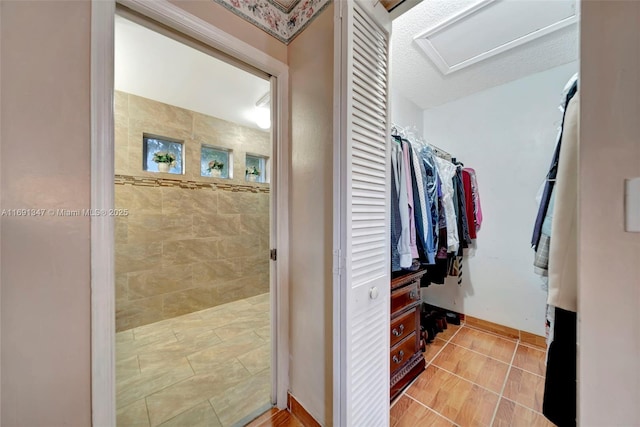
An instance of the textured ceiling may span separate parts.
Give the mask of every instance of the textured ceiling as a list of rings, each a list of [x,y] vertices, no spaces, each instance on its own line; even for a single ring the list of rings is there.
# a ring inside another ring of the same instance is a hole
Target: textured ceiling
[[[479,2],[479,0],[425,0],[394,20],[392,36],[392,88],[423,109],[427,109],[496,86],[573,61],[578,60],[578,26],[574,24],[555,32],[445,76],[425,54],[414,41],[415,37]],[[518,1],[524,4],[551,0],[496,0],[500,1]],[[513,20],[525,20],[528,16],[514,16]],[[482,34],[469,34],[469,37],[482,37]],[[494,24],[499,27],[500,22]]]
[[[271,89],[269,81],[249,73],[124,18],[116,15],[115,28],[115,89],[219,118],[246,126],[256,128],[256,102]]]

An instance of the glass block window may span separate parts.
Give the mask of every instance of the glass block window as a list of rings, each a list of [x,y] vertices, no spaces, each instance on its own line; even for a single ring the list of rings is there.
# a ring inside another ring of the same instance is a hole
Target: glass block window
[[[267,176],[268,158],[262,156],[254,155],[247,154],[245,163],[246,167],[245,174],[245,179],[246,181],[263,183],[267,182]]]
[[[203,145],[201,147],[201,176],[220,178],[232,178],[233,174],[233,159],[231,150]]]
[[[183,143],[163,137],[147,136],[146,134],[143,138],[143,170],[151,172],[160,172],[176,174],[183,174]],[[173,160],[166,166],[168,163],[162,160]],[[168,167],[168,170],[160,170]],[[161,160],[159,163],[155,160]]]

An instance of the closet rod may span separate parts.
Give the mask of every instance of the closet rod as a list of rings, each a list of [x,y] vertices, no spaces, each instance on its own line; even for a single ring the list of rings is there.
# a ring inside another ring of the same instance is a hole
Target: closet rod
[[[449,153],[432,144],[427,143],[432,149],[435,155],[446,160],[452,161],[453,156]],[[401,133],[406,134],[406,130],[402,127],[392,123],[391,130],[392,135]]]

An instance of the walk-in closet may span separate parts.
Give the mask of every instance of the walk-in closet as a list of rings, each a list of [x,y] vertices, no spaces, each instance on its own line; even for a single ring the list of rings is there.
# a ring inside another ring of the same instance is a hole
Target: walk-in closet
[[[527,426],[576,425],[576,253],[578,76],[579,72],[577,1],[432,1],[423,1],[393,21],[391,40],[390,225],[391,230],[390,389],[392,426],[443,425]]]

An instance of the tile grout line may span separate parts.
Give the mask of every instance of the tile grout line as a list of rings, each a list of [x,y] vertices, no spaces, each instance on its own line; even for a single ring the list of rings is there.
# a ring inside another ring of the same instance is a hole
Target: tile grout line
[[[406,395],[407,397],[425,408],[430,411],[436,414],[446,420],[450,422],[456,426],[460,426],[456,422],[443,415],[437,411],[431,408],[420,401],[416,399],[409,395]]]
[[[512,367],[520,370],[529,374],[545,379],[546,377],[542,375],[536,373],[520,367],[516,365],[513,365]]]
[[[537,414],[544,416],[544,414],[543,413],[538,411],[535,409],[531,408],[528,406],[518,402],[512,399],[502,396],[502,399],[504,399],[517,405],[527,409]]]
[[[445,343],[439,351],[427,362],[425,358],[425,370],[432,362],[439,355],[454,336],[458,334],[458,333],[463,327],[465,323],[461,323],[460,327],[456,330],[452,336],[446,341],[442,339]],[[390,404],[390,410],[400,400],[402,396],[412,397],[407,394],[407,392],[411,387],[418,379],[422,373],[417,376],[407,385],[399,396],[398,395],[391,406]],[[437,339],[437,337],[433,340]]]
[[[148,425],[151,426],[151,419],[148,405],[147,401],[147,397],[146,396],[142,399],[144,399],[147,416]],[[117,421],[116,422],[117,424]]]
[[[216,418],[221,426],[223,425],[219,417],[219,416],[216,411],[212,404],[210,399],[207,399],[207,402],[211,408]]]
[[[456,346],[472,352],[489,358],[502,363],[505,364],[509,364],[509,362],[506,362],[497,358],[478,351],[474,350],[463,345],[458,343],[450,342],[452,344]],[[514,365],[514,367],[530,374],[543,378],[545,378],[545,376],[536,373],[527,369],[517,366]],[[517,351],[518,345],[516,345],[515,350],[517,354]]]
[[[427,362],[426,366],[427,366],[433,363],[433,362],[440,354],[444,349],[459,332],[463,327],[465,325],[461,325],[448,340],[445,341],[445,343],[439,351]]]
[[[451,342],[454,346],[464,349],[479,355],[484,356],[491,359],[504,364],[508,364],[508,362],[506,362],[497,358],[478,351],[457,343]],[[517,345],[516,348],[517,350]]]
[[[448,370],[437,365],[433,364],[434,367],[445,372],[462,380],[478,387],[495,395],[499,395],[500,394],[472,381],[457,374]]]
[[[506,376],[504,380],[502,388],[500,393],[498,399],[491,421],[490,426],[494,424],[500,404],[502,398],[511,372],[517,351],[518,345],[516,345],[508,368]],[[517,343],[519,343],[519,339]]]
[[[546,347],[542,347],[531,344],[525,342],[519,341],[519,344],[525,347],[542,352],[546,353],[547,352]]]

